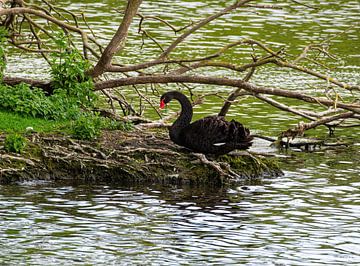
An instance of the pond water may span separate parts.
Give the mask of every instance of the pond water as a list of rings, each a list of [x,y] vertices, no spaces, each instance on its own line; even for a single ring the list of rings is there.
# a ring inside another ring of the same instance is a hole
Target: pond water
[[[233,188],[201,188],[166,186],[151,184],[136,185],[112,184],[64,184],[29,182],[0,186],[0,265],[356,265],[360,264],[360,134],[358,128],[336,130],[336,137],[352,142],[351,146],[322,148],[308,153],[298,150],[278,151],[262,142],[256,142],[253,149],[274,153],[279,157],[284,176],[244,182]],[[300,1],[321,8],[316,10],[287,1],[285,5],[292,5],[294,9],[274,10],[258,10],[254,12],[238,12],[220,19],[221,27],[211,24],[183,45],[184,50],[176,51],[176,55],[190,57],[215,50],[225,43],[242,37],[267,40],[276,48],[289,43],[289,52],[294,53],[311,40],[318,41],[343,31],[353,25],[353,29],[333,42],[332,52],[336,53],[342,61],[336,77],[360,85],[360,32],[358,23],[359,1]],[[269,135],[277,134],[290,125],[296,124],[298,120],[253,99],[244,99],[239,106],[233,106],[228,116],[241,120],[254,131]],[[143,14],[160,16],[179,26],[187,23],[189,18],[195,20],[212,12],[220,5],[225,6],[227,1],[163,1],[143,1],[142,10]],[[99,37],[109,37],[116,28],[121,18],[115,9],[124,7],[124,1],[105,0],[100,2],[88,1],[57,1],[70,10],[84,10]],[[274,85],[295,89],[319,85],[319,81],[290,71],[273,68],[259,71],[255,76],[253,82],[264,85]],[[141,50],[136,48],[141,43],[134,28],[129,38],[131,45],[124,53],[133,61],[153,57],[157,48],[147,41],[148,49]],[[9,72],[20,74],[25,71],[31,76],[44,75],[41,60],[12,64],[18,59],[15,55],[9,59]],[[194,110],[198,116],[216,113],[222,104],[215,99]],[[170,30],[153,22],[152,26],[158,30],[157,37],[165,46],[169,41]],[[236,55],[239,60],[250,50],[244,48],[232,52],[230,59]],[[204,87],[198,86],[194,92],[227,90],[223,88]],[[326,130],[318,129],[308,134],[326,136]],[[271,4],[280,1],[262,1]]]

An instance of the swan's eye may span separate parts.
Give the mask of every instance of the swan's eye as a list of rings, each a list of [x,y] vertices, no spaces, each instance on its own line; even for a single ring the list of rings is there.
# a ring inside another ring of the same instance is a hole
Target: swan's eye
[[[160,102],[160,109],[163,109],[165,107],[165,103],[163,98]]]

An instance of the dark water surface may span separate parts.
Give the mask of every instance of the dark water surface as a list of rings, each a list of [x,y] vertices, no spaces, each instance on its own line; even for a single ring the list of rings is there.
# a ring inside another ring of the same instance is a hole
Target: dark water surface
[[[220,189],[198,189],[155,186],[128,187],[100,185],[84,186],[25,183],[15,186],[4,186],[0,188],[0,262],[6,264],[49,265],[105,265],[228,265],[232,264],[263,265],[360,265],[360,201],[359,197],[360,185],[358,176],[351,177],[351,172],[360,170],[359,166],[351,166],[335,173],[325,162],[317,167],[309,167],[286,172],[284,177],[273,179],[266,179],[256,184],[249,184],[224,191]]]
[[[60,184],[28,182],[0,187],[0,265],[360,265],[360,137],[359,128],[336,130],[335,138],[346,139],[352,143],[349,147],[326,148],[312,152],[292,151],[277,151],[257,141],[253,149],[277,154],[286,175],[276,178],[268,178],[244,183],[230,189],[178,187],[155,185]],[[240,12],[220,18],[221,28],[214,23],[198,33],[182,46],[186,51],[175,51],[178,56],[192,57],[215,51],[225,43],[244,37],[266,41],[278,48],[290,42],[289,52],[295,53],[310,41],[320,41],[354,26],[346,35],[334,41],[332,50],[342,61],[336,77],[360,85],[360,35],[358,25],[360,10],[359,1],[300,1],[322,7],[321,11],[303,7],[296,7],[292,1],[282,5],[294,5],[292,10],[259,10],[255,12]],[[298,122],[298,118],[287,115],[253,99],[244,99],[239,106],[233,106],[228,116],[238,118],[256,132],[273,135]],[[228,1],[163,1],[144,1],[141,11],[146,14],[162,16],[178,26],[185,25],[190,17],[195,20],[210,13],[220,5],[224,6]],[[115,30],[121,18],[114,8],[122,9],[124,1],[58,1],[72,11],[84,10],[97,35],[104,38],[103,43]],[[259,71],[252,81],[263,85],[275,85],[286,88],[307,89],[320,84],[318,80],[285,70],[273,68]],[[130,45],[119,58],[135,62],[143,57],[154,58],[158,51],[148,42],[149,49],[137,50],[141,41],[136,35],[136,27],[129,36]],[[34,76],[44,75],[42,62],[34,60],[22,64],[15,56],[10,58],[8,71],[20,75],[24,72]],[[195,110],[197,117],[218,112],[222,102],[208,101]],[[168,44],[171,34],[167,28],[153,22],[148,25],[157,28],[157,37],[164,45]],[[242,60],[250,48],[233,50],[228,59]],[[200,86],[195,90],[224,91],[228,89]],[[327,135],[326,130],[320,129],[309,133],[323,137]],[[263,1],[272,4],[280,1]],[[216,75],[228,75],[219,71]]]

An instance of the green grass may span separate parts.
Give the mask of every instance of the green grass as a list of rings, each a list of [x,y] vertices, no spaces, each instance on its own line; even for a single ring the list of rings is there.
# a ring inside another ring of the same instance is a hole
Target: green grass
[[[54,121],[37,118],[30,117],[26,117],[13,113],[0,110],[0,132],[15,132],[24,133],[27,127],[31,127],[37,132],[51,132],[62,131],[70,129],[70,121]]]

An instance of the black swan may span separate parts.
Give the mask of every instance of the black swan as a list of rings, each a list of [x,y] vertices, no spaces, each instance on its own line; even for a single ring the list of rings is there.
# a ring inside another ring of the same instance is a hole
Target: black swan
[[[245,128],[242,124],[234,120],[230,121],[226,121],[223,116],[209,116],[191,123],[193,112],[191,103],[185,95],[177,91],[171,91],[162,95],[160,99],[160,108],[163,109],[167,103],[174,99],[178,100],[181,105],[181,114],[169,129],[170,139],[177,144],[185,147],[195,152],[218,155],[226,154],[235,149],[246,149],[251,146],[253,137],[250,134],[249,129]]]

